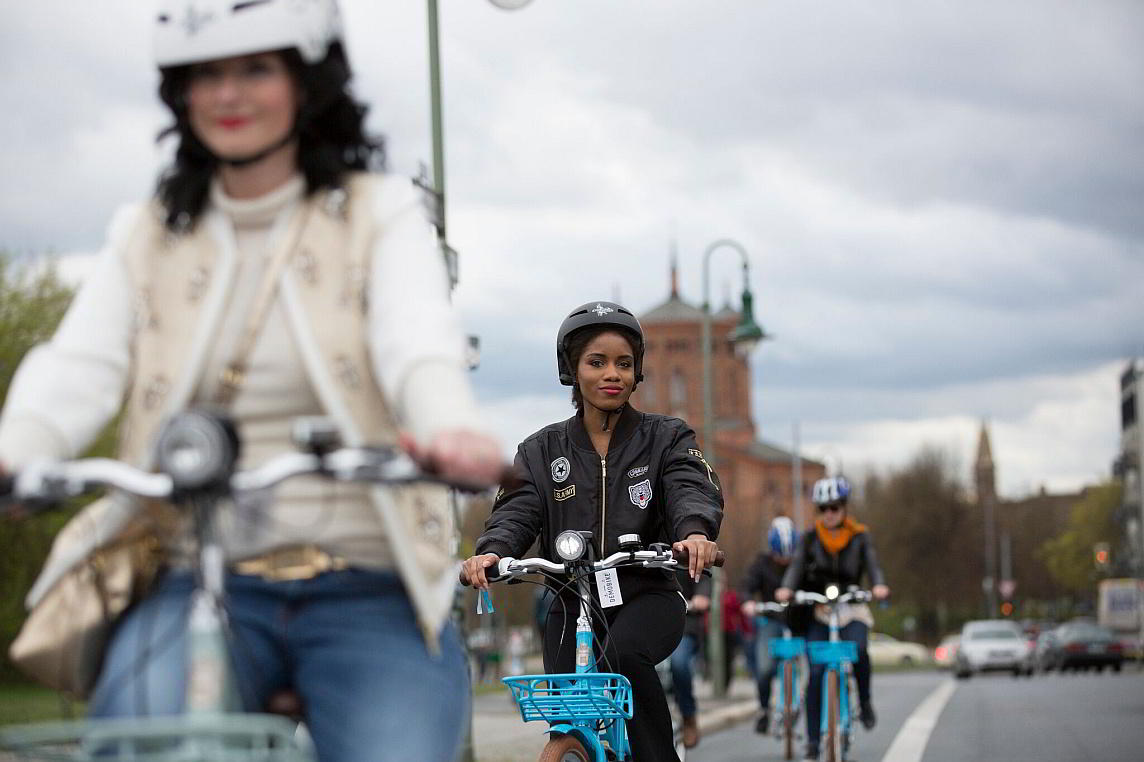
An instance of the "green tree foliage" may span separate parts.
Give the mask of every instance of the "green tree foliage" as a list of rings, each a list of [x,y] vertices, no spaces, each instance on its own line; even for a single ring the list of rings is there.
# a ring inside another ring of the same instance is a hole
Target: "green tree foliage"
[[[864,503],[859,518],[870,526],[880,561],[892,591],[895,610],[913,612],[917,637],[932,642],[976,610],[980,600],[981,558],[981,521],[957,476],[958,470],[952,457],[934,447],[924,447],[901,469],[868,477],[864,491]]]
[[[72,291],[59,280],[54,265],[32,268],[21,267],[0,251],[0,399],[5,399],[15,371],[23,357],[31,347],[48,339],[54,331],[71,299]],[[5,550],[0,556],[0,646],[5,654],[24,617],[23,599],[42,563],[54,535],[67,517],[63,514],[46,514],[19,521],[0,520],[0,546]],[[12,669],[5,660],[0,660],[0,678],[12,677]]]
[[[1062,587],[1088,598],[1095,597],[1097,573],[1094,563],[1094,545],[1099,542],[1115,543],[1119,535],[1114,516],[1122,498],[1122,489],[1120,483],[1109,483],[1087,490],[1083,498],[1073,506],[1064,532],[1042,544],[1038,555],[1043,561],[1049,573]]]

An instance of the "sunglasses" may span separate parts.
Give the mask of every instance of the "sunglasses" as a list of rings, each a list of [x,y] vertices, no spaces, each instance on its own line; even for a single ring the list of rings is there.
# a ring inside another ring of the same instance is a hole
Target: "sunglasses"
[[[845,506],[841,504],[829,504],[825,505],[821,505],[817,507],[819,513],[824,513],[830,511],[840,511],[844,510]]]

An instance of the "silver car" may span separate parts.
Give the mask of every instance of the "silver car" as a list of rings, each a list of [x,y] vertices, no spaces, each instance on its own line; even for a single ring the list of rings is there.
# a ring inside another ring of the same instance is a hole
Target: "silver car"
[[[987,671],[1011,671],[1016,677],[1029,672],[1029,644],[1021,630],[1014,622],[1007,620],[980,620],[966,623],[963,627],[954,665],[954,675],[961,680],[976,673]]]

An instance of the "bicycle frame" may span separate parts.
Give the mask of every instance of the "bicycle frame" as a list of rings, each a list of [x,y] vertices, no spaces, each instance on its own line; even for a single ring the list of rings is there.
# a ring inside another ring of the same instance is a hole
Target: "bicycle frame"
[[[869,601],[872,597],[868,591],[853,590],[841,595],[833,588],[834,595],[822,595],[800,591],[795,594],[796,603],[810,603],[826,605],[829,610],[829,641],[810,641],[806,644],[811,663],[824,665],[825,669],[823,674],[820,725],[821,739],[831,739],[829,690],[831,675],[836,677],[838,689],[838,720],[837,735],[839,742],[838,755],[833,747],[828,749],[827,762],[841,762],[849,746],[852,730],[851,702],[849,693],[852,664],[857,661],[857,643],[840,639],[838,607],[844,603]]]
[[[772,723],[772,735],[777,739],[785,742],[784,749],[785,758],[789,759],[793,757],[794,719],[800,714],[803,697],[800,670],[801,659],[805,653],[805,640],[800,637],[793,637],[791,629],[783,622],[783,637],[773,637],[767,640],[768,651],[775,664],[774,681],[777,689],[774,693],[777,712]],[[757,631],[762,631],[765,623],[770,621],[761,612],[781,614],[786,612],[787,604],[766,602],[755,604]],[[788,698],[785,682],[785,674],[788,663],[791,668],[790,694]],[[789,731],[790,739],[785,737]]]
[[[575,736],[596,762],[608,762],[610,752],[615,760],[631,760],[631,752],[626,723],[633,715],[632,687],[627,678],[617,673],[599,672],[595,651],[595,636],[592,625],[590,579],[593,572],[629,565],[672,569],[677,563],[669,546],[654,543],[649,550],[631,550],[618,552],[601,561],[593,562],[583,560],[554,563],[542,558],[516,559],[506,557],[500,560],[493,582],[533,573],[572,577],[580,602],[576,626],[575,672],[512,676],[501,679],[512,691],[523,721],[543,720],[549,723],[549,733]]]
[[[293,476],[321,473],[336,480],[396,484],[440,480],[420,474],[415,464],[397,451],[365,448],[337,449],[337,432],[319,418],[295,421],[298,444],[308,451],[281,455],[255,470],[234,473],[235,452],[220,454],[226,447],[226,422],[211,415],[193,411],[182,415],[206,443],[201,454],[215,468],[207,478],[196,471],[195,482],[172,467],[168,472],[146,473],[111,459],[92,459],[37,465],[16,475],[7,487],[15,501],[38,501],[48,506],[102,487],[112,487],[140,497],[166,499],[191,511],[198,547],[196,585],[191,598],[187,624],[187,680],[184,711],[182,715],[44,723],[0,729],[0,748],[30,759],[89,761],[120,759],[145,762],[310,762],[316,758],[306,733],[299,733],[298,724],[284,716],[242,712],[230,664],[225,605],[225,562],[214,519],[217,503],[223,496],[265,496],[273,486]]]

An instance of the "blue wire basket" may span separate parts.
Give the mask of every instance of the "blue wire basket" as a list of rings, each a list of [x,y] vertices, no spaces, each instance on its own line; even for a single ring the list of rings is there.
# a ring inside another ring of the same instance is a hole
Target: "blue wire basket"
[[[797,658],[804,653],[805,643],[803,638],[791,637],[793,638],[772,638],[768,640],[769,651],[772,658],[777,659],[792,659]]]
[[[633,713],[631,684],[623,675],[611,673],[563,674],[514,676],[501,679],[512,691],[524,721],[542,720],[550,722],[619,718],[630,719]]]
[[[840,641],[836,642],[826,641],[811,641],[807,643],[810,662],[817,664],[827,664],[843,662],[857,662],[857,644],[852,641]]]

